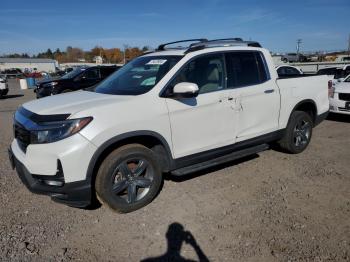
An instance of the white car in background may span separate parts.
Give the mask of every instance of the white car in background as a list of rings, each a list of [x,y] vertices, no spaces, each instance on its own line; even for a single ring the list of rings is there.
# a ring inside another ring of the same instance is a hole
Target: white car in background
[[[277,72],[279,77],[292,77],[305,74],[304,73],[300,68],[294,66],[284,65],[279,65],[281,66],[277,66],[276,69]]]
[[[334,113],[346,114],[350,114],[350,75],[348,75],[343,81],[339,82],[335,85],[333,85],[330,89],[330,111]]]
[[[7,80],[6,77],[0,77],[0,97],[7,95],[8,91],[9,91],[8,86]]]

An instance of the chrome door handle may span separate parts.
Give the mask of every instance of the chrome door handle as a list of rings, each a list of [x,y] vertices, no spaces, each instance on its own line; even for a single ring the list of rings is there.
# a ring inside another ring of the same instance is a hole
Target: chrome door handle
[[[265,90],[264,93],[269,94],[267,93],[272,93],[276,90],[272,89],[267,89],[269,90]]]

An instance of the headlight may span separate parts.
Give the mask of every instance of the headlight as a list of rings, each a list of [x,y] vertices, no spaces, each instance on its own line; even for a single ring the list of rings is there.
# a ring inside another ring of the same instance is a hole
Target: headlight
[[[87,125],[90,123],[93,118],[91,117],[87,117],[85,118],[75,119],[62,121],[58,122],[49,122],[39,126],[39,127],[34,130],[31,130],[31,144],[38,144],[55,142],[61,140],[79,132]]]

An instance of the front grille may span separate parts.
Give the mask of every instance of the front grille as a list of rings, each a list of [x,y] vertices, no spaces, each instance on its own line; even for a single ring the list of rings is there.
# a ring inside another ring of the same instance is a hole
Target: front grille
[[[19,144],[19,145],[24,152],[26,152],[27,147],[30,143],[30,131],[27,130],[18,123],[16,122],[14,125],[14,136],[17,140]]]
[[[339,93],[339,99],[342,100],[346,101],[350,101],[350,93]]]

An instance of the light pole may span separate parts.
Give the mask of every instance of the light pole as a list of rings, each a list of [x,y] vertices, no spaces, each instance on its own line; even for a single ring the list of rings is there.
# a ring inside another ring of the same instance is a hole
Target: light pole
[[[348,46],[348,57],[350,57],[350,35],[349,33]]]
[[[297,39],[297,48],[296,46],[297,51],[297,55],[299,55],[300,50],[300,46],[302,42],[302,39]]]

